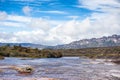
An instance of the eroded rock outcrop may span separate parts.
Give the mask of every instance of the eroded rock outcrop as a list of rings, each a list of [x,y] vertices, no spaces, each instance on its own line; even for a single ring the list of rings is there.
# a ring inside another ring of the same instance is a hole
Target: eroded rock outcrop
[[[19,66],[1,66],[0,69],[12,69],[18,71],[20,73],[32,73],[34,71],[33,67],[32,67],[29,65],[21,65]]]
[[[20,73],[31,73],[35,70],[32,69],[34,68],[28,65],[22,65],[20,66],[12,66],[11,68],[19,72]]]

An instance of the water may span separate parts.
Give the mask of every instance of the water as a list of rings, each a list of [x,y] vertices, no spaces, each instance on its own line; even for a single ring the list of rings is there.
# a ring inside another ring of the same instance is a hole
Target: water
[[[30,65],[34,68],[34,72],[32,74],[26,75],[22,75],[17,72],[14,70],[8,69],[4,69],[4,71],[2,72],[0,72],[0,80],[26,80],[24,79],[28,78],[28,80],[33,79],[31,80],[35,79],[40,80],[40,78],[45,78],[43,77],[50,78],[56,78],[62,80],[120,80],[120,65],[115,64],[108,62],[104,62],[106,61],[98,59],[96,60],[88,59],[76,57],[65,57],[61,58],[49,58],[33,59],[21,60],[21,58],[5,58],[4,60],[0,60],[0,67],[5,66],[13,66],[26,65]]]

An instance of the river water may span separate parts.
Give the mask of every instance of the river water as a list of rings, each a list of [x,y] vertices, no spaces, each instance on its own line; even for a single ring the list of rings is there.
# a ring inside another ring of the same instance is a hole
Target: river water
[[[0,67],[5,66],[14,66],[25,65],[29,65],[33,67],[34,68],[34,72],[32,74],[24,75],[19,74],[17,71],[9,69],[5,69],[1,72],[0,73],[0,80],[26,80],[26,77],[29,80],[40,80],[40,78],[55,78],[61,80],[120,80],[120,65],[119,65],[109,62],[104,61],[106,60],[98,59],[95,60],[82,58],[76,57],[63,57],[61,58],[49,58],[33,59],[29,59],[23,60],[20,58],[5,58],[4,60],[0,60]]]

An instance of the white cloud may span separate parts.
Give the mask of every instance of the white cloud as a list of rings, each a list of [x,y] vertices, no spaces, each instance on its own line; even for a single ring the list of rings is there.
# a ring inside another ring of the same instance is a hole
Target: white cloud
[[[115,33],[118,33],[118,35],[120,31],[118,21],[119,23],[119,19],[117,17],[113,16],[106,15],[106,16],[104,15],[94,14],[89,18],[87,18],[82,21],[74,20],[67,21],[65,22],[59,23],[56,27],[51,27],[52,26],[52,24],[50,25],[49,26],[52,28],[44,29],[38,26],[38,28],[37,29],[33,29],[33,31],[21,31],[14,33],[1,34],[3,35],[5,36],[2,36],[0,41],[13,42],[27,42],[36,43],[45,44],[54,45],[59,44],[68,43],[72,41],[81,39],[85,38],[98,37],[105,35],[111,35]],[[96,19],[95,21],[91,21],[91,19]],[[10,37],[8,36],[11,34],[13,34]],[[48,24],[46,21],[45,24]],[[37,24],[40,25],[40,23]]]
[[[24,22],[22,23],[27,23],[31,21],[31,19],[33,18],[24,16],[12,15],[8,15],[7,21],[8,20],[16,22],[22,22],[20,23]]]
[[[11,41],[12,42],[16,42],[15,39],[16,38],[13,34],[9,34],[5,32],[0,32],[0,42],[4,42],[2,43],[6,42],[6,43]]]
[[[31,22],[31,18],[29,17],[22,16],[12,15],[4,14],[6,15],[1,17],[0,26],[11,27],[25,27]],[[4,11],[4,13],[5,13],[5,12]]]
[[[95,10],[103,12],[104,13],[101,13],[95,12],[90,15],[92,16],[86,17],[86,18],[82,20],[78,20],[77,17],[78,16],[69,16],[74,20],[64,21],[58,21],[52,20],[48,18],[37,18],[21,16],[12,15],[8,15],[8,18],[5,20],[9,20],[15,22],[10,24],[18,23],[23,23],[21,24],[16,24],[16,26],[19,25],[24,25],[27,29],[32,28],[32,31],[22,31],[10,33],[0,33],[0,42],[27,42],[45,44],[52,45],[68,43],[75,40],[80,40],[80,39],[96,37],[106,36],[114,34],[120,34],[120,13],[118,9],[119,5],[118,5],[119,3],[115,0],[106,0],[102,1],[98,0],[92,0],[88,2],[88,0],[80,0],[82,5],[82,7],[92,10]],[[1,21],[0,25],[3,24]],[[11,24],[8,25],[6,26],[9,26]],[[3,18],[2,20],[4,21]]]
[[[23,9],[22,9],[25,15],[30,15],[30,12],[33,10],[28,6],[24,6]]]
[[[51,25],[50,21],[47,20],[42,18],[34,18],[32,19],[31,20],[31,21],[29,25],[31,27],[34,29],[40,29],[45,30],[45,31],[50,29],[51,27],[50,23]]]
[[[0,22],[1,26],[5,26],[12,27],[24,27],[25,25],[26,24],[15,22]]]
[[[79,18],[79,16],[68,16],[68,18],[75,19]]]
[[[104,14],[94,13],[89,17],[81,21],[73,19],[74,20],[64,21],[65,22],[57,21],[52,21],[48,19],[36,18],[32,18],[30,22],[28,20],[29,25],[28,25],[25,27],[32,28],[34,29],[31,31],[22,31],[11,33],[2,34],[0,41],[5,42],[27,42],[36,43],[52,45],[68,43],[72,41],[87,38],[98,37],[110,35],[115,34],[119,34],[120,30],[119,28],[120,24],[119,22],[120,20],[119,15],[113,14]]]
[[[83,7],[93,10],[102,9],[115,7],[119,7],[120,9],[120,3],[118,2],[116,1],[118,0],[100,0],[102,1],[98,0],[89,0],[91,1],[85,0],[79,0],[79,3],[82,5],[78,7]]]
[[[45,11],[48,13],[60,14],[68,14],[66,12],[62,11]]]
[[[7,17],[7,13],[5,12],[1,12],[0,10],[0,20],[5,20]]]
[[[38,12],[46,13],[55,14],[67,14],[67,12],[63,11],[54,10],[50,11],[35,11]]]

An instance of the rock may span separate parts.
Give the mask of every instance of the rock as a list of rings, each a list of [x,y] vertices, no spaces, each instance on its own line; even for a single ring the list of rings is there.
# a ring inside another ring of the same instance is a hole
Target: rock
[[[117,60],[115,60],[110,61],[116,64],[120,64],[120,58],[119,60],[115,59]]]
[[[116,73],[112,73],[111,76],[115,77],[120,78],[120,74]]]
[[[0,56],[0,60],[3,60],[5,58],[2,56]]]
[[[4,71],[0,69],[0,73]]]
[[[32,67],[28,65],[23,65],[19,66],[12,66],[11,68],[19,72],[20,73],[32,73],[33,71],[33,67]]]
[[[37,80],[58,80],[60,79],[48,78],[41,78],[39,79]]]
[[[18,71],[20,73],[31,73],[35,70],[32,69],[34,68],[28,65],[21,65],[19,66],[0,66],[0,69],[12,69]]]
[[[61,79],[49,78],[25,78],[23,79],[21,80],[59,80]]]
[[[120,78],[120,71],[118,70],[114,70],[116,69],[112,70],[109,71],[111,76],[118,78]]]

